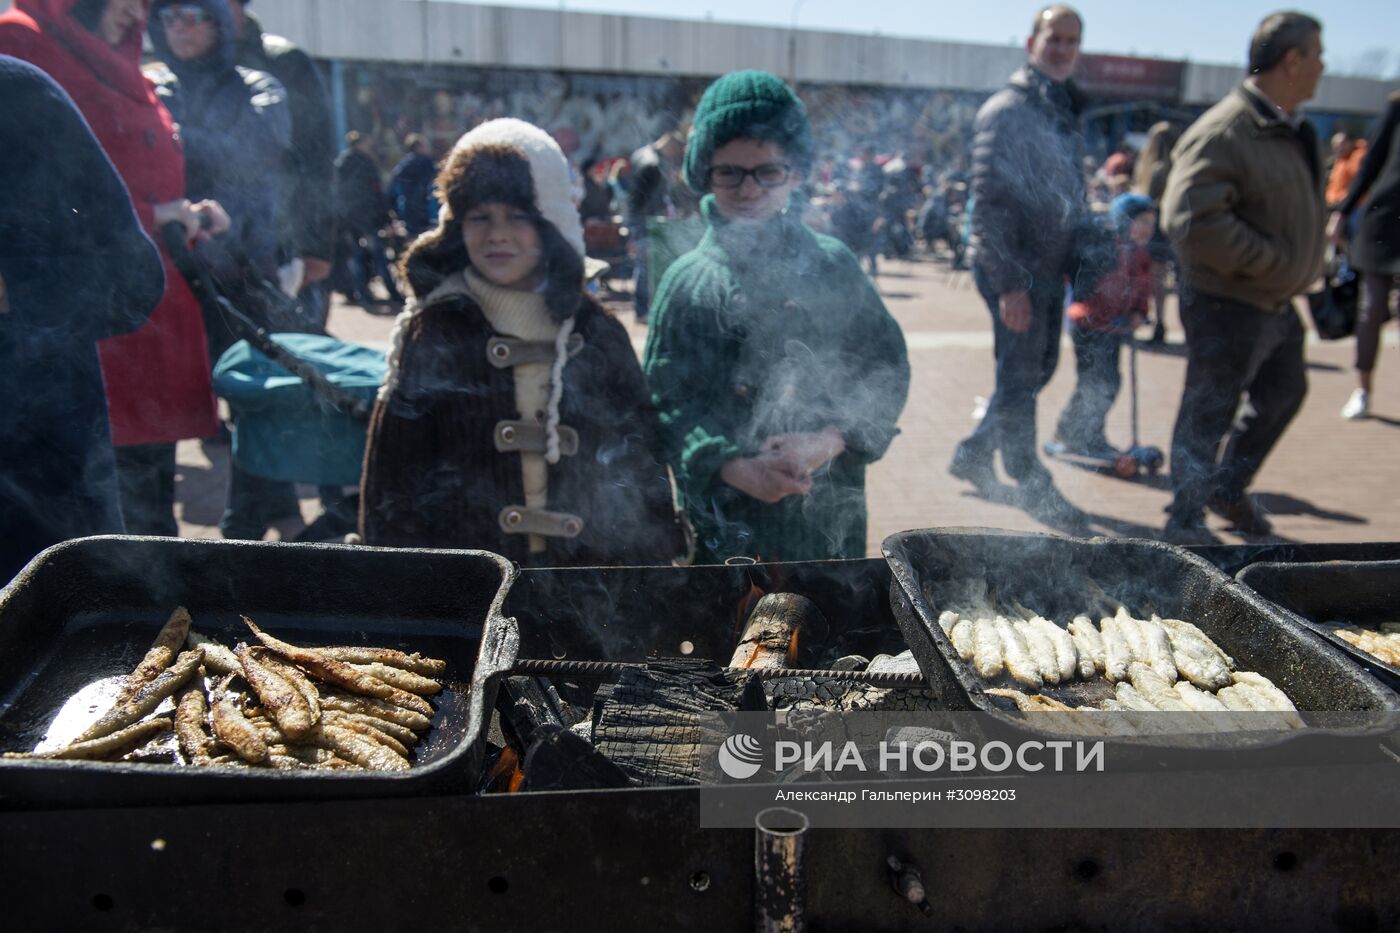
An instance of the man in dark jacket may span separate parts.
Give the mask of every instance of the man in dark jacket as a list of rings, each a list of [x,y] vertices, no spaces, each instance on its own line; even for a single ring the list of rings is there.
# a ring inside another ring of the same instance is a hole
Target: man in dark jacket
[[[300,301],[317,323],[324,325],[329,295],[323,284],[330,274],[334,243],[333,186],[334,138],[330,100],[319,71],[305,52],[285,38],[263,32],[260,22],[244,9],[252,0],[229,0],[237,42],[237,63],[246,68],[268,73],[284,85],[291,117],[291,144],[284,155],[282,185],[284,195],[279,226],[283,263],[299,258],[303,263]]]
[[[371,153],[371,140],[357,131],[350,131],[346,136],[346,147],[337,157],[334,164],[336,201],[341,244],[348,269],[347,297],[362,305],[377,303],[368,287],[369,279],[376,274],[380,276],[392,302],[398,305],[404,303],[388,266],[384,245],[379,233],[390,221],[378,165]],[[365,252],[369,253],[367,267]]]
[[[428,154],[428,145],[423,136],[414,133],[404,139],[405,153],[391,174],[389,193],[392,208],[403,224],[410,241],[435,226],[436,220],[433,213],[433,188],[437,170],[435,162]]]
[[[648,319],[652,285],[649,270],[647,222],[649,218],[671,216],[675,213],[671,195],[671,183],[685,148],[685,137],[678,131],[671,131],[631,155],[631,181],[626,200],[626,218],[635,250],[634,261],[634,308],[637,321],[644,322]]]
[[[1073,8],[1056,4],[1037,13],[1028,43],[1028,64],[1012,75],[1007,87],[991,97],[977,115],[972,156],[972,249],[975,281],[992,314],[995,337],[996,387],[979,427],[957,447],[949,472],[985,491],[996,484],[992,455],[999,448],[1006,473],[1019,483],[1025,507],[1047,523],[1077,528],[1083,516],[1060,496],[1036,452],[1035,411],[1037,397],[1057,366],[1067,279],[1077,277],[1084,253],[1095,239],[1080,167],[1083,143],[1076,124],[1082,100],[1070,79],[1078,60],[1083,21]],[[1112,244],[1106,234],[1099,235],[1108,253]]]
[[[1250,46],[1249,77],[1187,130],[1175,148],[1162,206],[1162,228],[1173,241],[1181,267],[1183,320],[1188,350],[1186,381],[1172,440],[1171,473],[1174,495],[1165,532],[1180,543],[1208,543],[1215,540],[1202,523],[1206,505],[1246,535],[1266,535],[1271,527],[1246,496],[1247,487],[1301,405],[1307,389],[1303,326],[1292,301],[1322,273],[1325,218],[1321,153],[1315,131],[1298,111],[1314,95],[1323,70],[1320,22],[1311,17],[1291,12],[1271,14],[1258,26]],[[1247,391],[1252,412],[1236,419],[1240,401]]]
[[[0,54],[0,176],[7,181],[0,196],[0,399],[0,559],[0,587],[38,551],[68,538],[124,530],[96,341],[139,329],[164,294],[161,257],[142,230],[125,187],[67,94],[37,67]]]

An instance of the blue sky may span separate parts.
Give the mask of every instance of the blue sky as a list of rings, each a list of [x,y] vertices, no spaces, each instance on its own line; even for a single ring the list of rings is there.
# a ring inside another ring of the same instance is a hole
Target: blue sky
[[[680,18],[789,25],[796,7],[799,27],[1004,44],[1023,41],[1036,0],[888,0],[865,4],[845,0],[703,0],[683,5],[658,3],[653,0],[494,0],[495,5],[520,6]],[[1290,6],[1287,0],[1163,0],[1081,0],[1076,5],[1086,19],[1085,49],[1091,51],[1191,59],[1205,62],[1242,63],[1249,36],[1257,22],[1269,12]],[[1335,0],[1327,4],[1295,6],[1323,19],[1327,65],[1332,72],[1390,77],[1400,76],[1400,0]]]

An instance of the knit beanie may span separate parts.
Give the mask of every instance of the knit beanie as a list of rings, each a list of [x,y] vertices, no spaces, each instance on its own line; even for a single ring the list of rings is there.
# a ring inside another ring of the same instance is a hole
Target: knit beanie
[[[702,96],[694,116],[684,161],[684,178],[690,188],[701,195],[709,190],[708,173],[714,151],[735,139],[751,138],[769,141],[780,145],[795,168],[804,173],[811,166],[813,143],[805,106],[783,81],[767,71],[747,70],[728,73],[711,84]]]
[[[1110,204],[1110,215],[1117,229],[1121,231],[1126,230],[1133,220],[1144,212],[1155,208],[1154,202],[1148,197],[1141,194],[1128,192],[1118,195]]]

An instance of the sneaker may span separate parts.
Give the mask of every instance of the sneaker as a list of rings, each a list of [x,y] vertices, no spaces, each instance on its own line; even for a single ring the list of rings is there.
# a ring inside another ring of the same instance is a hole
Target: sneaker
[[[965,444],[960,444],[956,449],[953,457],[948,466],[948,471],[952,476],[970,483],[980,492],[985,493],[999,484],[997,480],[990,455],[978,455],[969,450]]]
[[[1247,495],[1243,495],[1236,499],[1230,500],[1220,498],[1212,499],[1208,504],[1209,510],[1230,522],[1233,530],[1247,536],[1265,536],[1272,533],[1272,525],[1256,507],[1252,499]]]
[[[1186,519],[1173,513],[1164,526],[1163,537],[1167,542],[1182,546],[1220,545],[1222,541],[1205,526],[1203,516],[1197,515]]]
[[[1353,420],[1363,419],[1369,417],[1369,394],[1366,390],[1358,388],[1354,390],[1348,401],[1341,410],[1341,415],[1344,419]]]

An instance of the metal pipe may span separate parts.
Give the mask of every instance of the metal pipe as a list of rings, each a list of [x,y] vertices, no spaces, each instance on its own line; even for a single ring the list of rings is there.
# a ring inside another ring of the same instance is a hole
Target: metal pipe
[[[761,810],[755,817],[755,928],[760,933],[802,933],[806,930],[805,907],[804,837],[810,825],[808,818],[801,812],[782,807]]]

